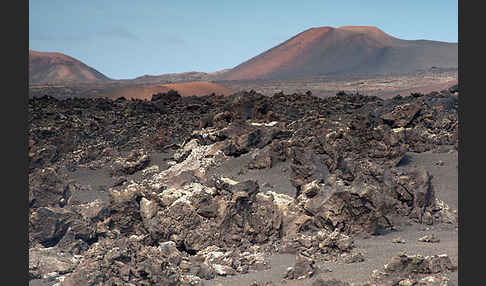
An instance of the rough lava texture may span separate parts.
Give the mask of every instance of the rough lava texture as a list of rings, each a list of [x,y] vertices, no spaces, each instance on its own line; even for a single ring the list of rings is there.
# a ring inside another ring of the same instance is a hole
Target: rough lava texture
[[[402,252],[401,254],[394,256],[388,264],[385,264],[383,270],[375,270],[370,274],[369,283],[368,285],[451,285],[446,277],[442,275],[444,272],[457,271],[457,266],[452,265],[450,258],[445,254],[429,256],[415,255],[408,255]]]
[[[291,253],[296,255],[296,264],[283,275],[290,280],[308,279],[318,272],[314,262],[356,263],[366,259],[354,245],[354,237],[364,234],[379,235],[405,220],[427,225],[446,224],[457,225],[457,215],[436,195],[431,173],[423,169],[399,167],[407,151],[420,152],[435,150],[443,145],[458,145],[457,96],[449,93],[416,94],[387,100],[356,94],[340,93],[334,97],[323,99],[306,94],[276,94],[269,98],[252,91],[227,96],[183,97],[173,92],[154,95],[151,101],[137,100],[80,99],[58,100],[51,97],[33,98],[29,102],[29,277],[69,285],[202,285],[215,277],[237,275],[270,268],[266,257],[270,254]],[[400,256],[370,279],[374,285],[398,285],[397,279],[414,279],[409,285],[433,285],[432,280],[443,281],[436,274],[452,268],[445,257]],[[289,180],[295,196],[281,193],[278,188],[270,190],[255,179],[239,180],[214,171],[225,163],[246,159],[247,164],[237,164],[240,173],[252,171],[259,172],[289,166],[281,180]],[[95,187],[76,182],[71,178],[80,171],[91,172],[91,182],[101,178],[99,197]],[[315,285],[335,285],[320,279]],[[81,199],[83,194],[92,194],[94,199]],[[412,277],[402,278],[409,272],[418,274]]]

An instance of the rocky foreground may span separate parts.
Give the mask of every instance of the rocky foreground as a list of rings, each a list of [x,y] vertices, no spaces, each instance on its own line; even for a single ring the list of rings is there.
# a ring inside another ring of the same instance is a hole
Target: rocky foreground
[[[267,97],[252,91],[226,96],[181,97],[177,92],[154,95],[151,101],[116,99],[74,99],[60,100],[50,97],[29,99],[29,280],[61,285],[206,285],[217,277],[236,276],[269,269],[268,256],[285,253],[295,255],[295,265],[280,275],[283,281],[308,281],[308,285],[351,285],[345,281],[312,279],[320,271],[317,262],[354,263],[365,259],[354,243],[357,236],[368,235],[379,236],[395,229],[405,221],[426,226],[445,225],[457,226],[457,215],[436,193],[430,172],[422,168],[402,167],[406,152],[439,151],[447,147],[457,149],[458,143],[457,92],[444,91],[389,99],[342,93],[324,100],[308,94],[277,94]],[[404,253],[396,256],[381,269],[374,270],[360,285],[452,285],[447,273],[458,271],[446,253],[424,256],[419,253]],[[433,244],[434,237],[423,238]]]

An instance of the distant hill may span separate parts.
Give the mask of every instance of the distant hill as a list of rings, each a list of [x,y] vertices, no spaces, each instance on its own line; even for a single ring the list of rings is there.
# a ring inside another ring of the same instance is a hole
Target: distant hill
[[[220,75],[221,80],[286,79],[300,78],[312,76],[336,75],[377,74],[393,73],[397,74],[413,72],[417,70],[431,69],[431,67],[458,68],[458,44],[425,40],[403,40],[391,36],[376,27],[360,26],[347,26],[339,28],[327,27],[312,28],[305,31]]]
[[[222,74],[223,74],[230,69],[223,70],[209,73],[203,72],[198,72],[194,71],[192,72],[178,73],[174,73],[158,75],[146,75],[135,78],[136,79],[126,80],[136,84],[161,84],[181,82],[202,81],[210,81],[216,78]]]
[[[109,80],[109,78],[96,70],[77,60],[61,53],[47,52],[42,52],[29,50],[29,84],[41,84],[76,83],[96,83]]]

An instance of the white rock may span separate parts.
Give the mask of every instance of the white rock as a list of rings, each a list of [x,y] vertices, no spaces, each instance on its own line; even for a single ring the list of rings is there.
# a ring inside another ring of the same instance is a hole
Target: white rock
[[[145,198],[142,198],[140,202],[140,211],[142,218],[149,219],[150,219],[155,215],[157,211],[157,207],[156,203]]]
[[[221,276],[225,276],[234,272],[232,268],[228,266],[224,265],[217,264],[213,264],[212,266],[216,273]]]
[[[226,183],[230,185],[234,185],[238,184],[238,182],[226,177],[221,177],[221,180]]]

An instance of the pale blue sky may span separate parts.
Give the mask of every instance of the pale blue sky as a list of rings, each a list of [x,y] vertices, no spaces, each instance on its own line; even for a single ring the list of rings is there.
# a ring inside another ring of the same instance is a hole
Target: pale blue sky
[[[158,1],[92,0],[78,1],[62,0],[29,0],[29,50],[60,52],[78,59],[113,79],[133,78],[147,74],[154,75],[192,71],[212,72],[227,68],[231,68],[311,27],[357,25],[376,26],[394,37],[410,40],[424,39],[451,42],[458,42],[458,2],[446,0],[374,1],[328,1],[324,0],[306,1],[250,1]]]

